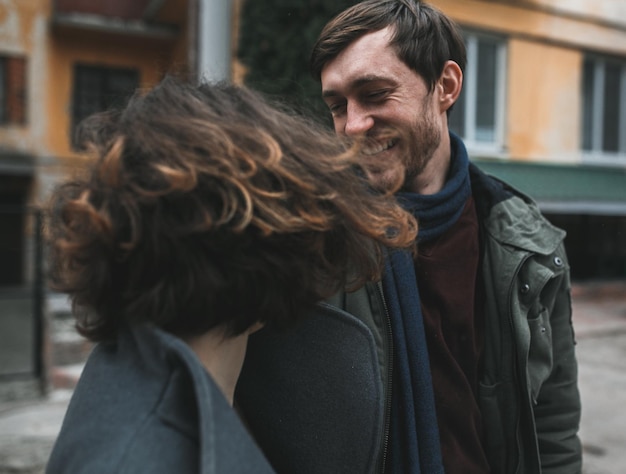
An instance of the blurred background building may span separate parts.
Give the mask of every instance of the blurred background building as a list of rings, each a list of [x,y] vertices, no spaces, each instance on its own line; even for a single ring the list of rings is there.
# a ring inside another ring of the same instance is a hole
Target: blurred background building
[[[213,80],[232,78],[319,114],[327,114],[319,96],[319,86],[308,75],[308,54],[317,35],[328,18],[356,1],[346,0],[93,0],[0,0],[0,396],[19,396],[21,392],[46,390],[55,366],[72,362],[84,349],[83,343],[71,338],[64,352],[58,349],[55,321],[48,313],[67,314],[67,304],[47,292],[42,257],[39,207],[59,179],[84,167],[85,160],[76,149],[75,129],[81,120],[92,113],[122,104],[136,89],[154,86],[166,73]],[[463,94],[450,117],[452,130],[463,137],[475,162],[486,171],[502,178],[535,199],[551,221],[568,231],[566,243],[575,280],[626,280],[626,1],[618,0],[430,0],[461,25],[469,51]]]
[[[80,121],[93,113],[123,104],[137,88],[147,88],[155,84],[168,72],[192,79],[202,74],[213,79],[230,75],[231,4],[225,0],[0,0],[0,397],[19,397],[44,390],[49,386],[52,366],[68,363],[83,355],[84,343],[72,336],[71,331],[61,331],[60,336],[67,344],[54,344],[59,321],[49,319],[47,309],[66,316],[69,311],[65,300],[49,294],[46,289],[42,255],[40,204],[48,197],[51,189],[60,179],[83,168],[86,159],[78,153],[75,132]]]
[[[566,242],[574,279],[626,279],[626,2],[619,0],[522,0],[479,1],[434,0],[435,4],[462,25],[468,49],[468,62],[463,93],[455,111],[451,115],[451,128],[464,138],[476,162],[486,171],[504,179],[534,198],[551,221],[569,232]]]

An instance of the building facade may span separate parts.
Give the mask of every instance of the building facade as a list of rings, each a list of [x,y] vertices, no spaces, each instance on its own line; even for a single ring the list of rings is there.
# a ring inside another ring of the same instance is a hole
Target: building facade
[[[464,81],[464,91],[451,115],[451,128],[465,139],[472,158],[486,171],[503,178],[531,196],[554,223],[568,231],[567,244],[574,278],[589,279],[626,278],[626,2],[618,0],[431,0],[432,4],[451,16],[463,29],[468,51],[468,63]]]
[[[136,88],[149,88],[168,73],[215,79],[231,76],[241,82],[247,71],[234,53],[244,0],[0,0],[0,377],[45,373],[42,352],[46,342],[41,325],[43,305],[38,299],[44,292],[37,208],[60,179],[85,165],[75,142],[75,128],[83,117],[124,101]],[[474,161],[487,172],[500,176],[533,198],[553,222],[569,231],[566,242],[575,279],[626,278],[626,2],[619,0],[429,0],[461,25],[469,52],[463,92],[450,117],[452,129],[464,138]],[[304,8],[296,1],[284,18],[305,18],[315,1]],[[261,18],[246,23],[247,28],[265,24]],[[278,36],[284,31],[273,30],[267,34]]]
[[[186,72],[189,62],[186,0],[137,0],[130,2],[117,0],[0,0],[0,207],[26,208],[46,198],[52,185],[73,167],[82,163],[74,141],[76,126],[86,116],[123,101],[137,88],[153,85],[168,71]],[[0,259],[5,263],[9,260],[19,262],[0,272],[0,286],[20,285],[29,279],[24,257],[16,254],[14,242],[22,241],[23,229],[0,221],[3,237],[10,244],[0,245]],[[15,219],[4,215],[1,219]]]
[[[13,391],[6,396],[22,396],[21,392],[38,392],[46,383],[46,350],[49,340],[44,330],[46,301],[45,272],[43,268],[40,206],[48,197],[51,189],[59,180],[85,166],[84,158],[78,153],[75,135],[77,124],[88,115],[122,103],[138,88],[146,88],[155,84],[167,73],[196,75],[197,53],[197,11],[200,5],[194,0],[0,0],[0,390],[0,398],[5,390]]]

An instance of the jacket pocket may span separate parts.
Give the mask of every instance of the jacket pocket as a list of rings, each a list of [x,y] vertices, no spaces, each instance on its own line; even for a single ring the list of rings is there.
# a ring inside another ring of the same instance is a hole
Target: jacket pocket
[[[539,392],[543,384],[547,379],[552,371],[553,366],[552,333],[548,310],[544,307],[536,317],[530,318],[528,320],[530,335],[530,342],[528,358],[528,376],[532,401],[536,404]]]

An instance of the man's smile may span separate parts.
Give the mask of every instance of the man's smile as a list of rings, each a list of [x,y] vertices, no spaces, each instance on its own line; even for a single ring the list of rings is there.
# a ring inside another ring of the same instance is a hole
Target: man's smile
[[[370,156],[378,154],[383,152],[395,146],[398,140],[397,138],[393,139],[389,139],[383,142],[368,141],[366,146],[364,146],[363,151],[364,154]]]

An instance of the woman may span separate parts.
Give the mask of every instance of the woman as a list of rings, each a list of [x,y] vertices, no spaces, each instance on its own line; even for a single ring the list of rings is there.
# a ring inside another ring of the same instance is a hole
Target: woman
[[[145,95],[136,95],[123,111],[103,113],[84,123],[81,142],[93,157],[93,165],[83,178],[70,180],[55,191],[50,209],[49,238],[52,285],[71,297],[78,331],[96,344],[76,388],[47,468],[49,473],[249,473],[273,472],[232,408],[234,390],[245,353],[248,335],[263,325],[294,324],[305,310],[346,284],[358,285],[379,277],[383,247],[410,247],[416,234],[416,222],[388,196],[373,195],[366,185],[367,168],[359,164],[366,160],[321,127],[271,105],[248,89],[225,85],[204,85],[196,87],[168,79]]]

